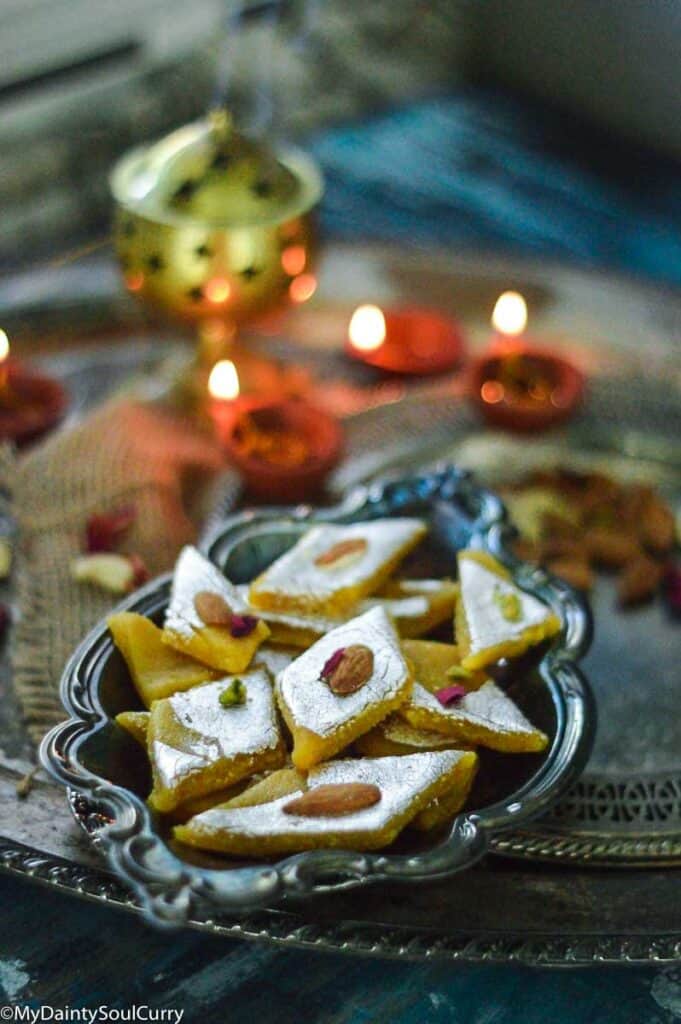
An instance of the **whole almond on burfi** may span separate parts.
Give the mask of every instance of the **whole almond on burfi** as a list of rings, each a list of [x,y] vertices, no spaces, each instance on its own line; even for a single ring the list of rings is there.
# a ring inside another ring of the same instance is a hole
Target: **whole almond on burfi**
[[[664,567],[646,555],[641,554],[626,565],[620,574],[617,583],[618,604],[622,607],[628,607],[644,603],[652,598],[660,585],[664,572]]]
[[[592,561],[601,568],[612,569],[621,568],[640,554],[640,545],[635,537],[627,533],[620,533],[601,527],[591,527],[584,533],[584,541],[586,552]]]
[[[316,786],[283,806],[283,810],[286,814],[307,817],[338,817],[354,813],[374,805],[381,800],[381,791],[376,785],[363,783],[341,783]]]
[[[232,611],[224,598],[215,592],[203,591],[196,594],[194,601],[195,610],[204,624],[208,626],[230,626],[232,619]]]
[[[349,538],[336,543],[315,558],[314,563],[318,567],[326,569],[335,569],[347,566],[364,555],[368,546],[367,541],[362,538]]]
[[[328,671],[324,670],[322,676],[333,693],[339,696],[346,696],[359,690],[372,677],[374,666],[374,656],[372,650],[365,645],[355,644],[344,648],[339,656],[332,656],[331,662],[332,666]]]

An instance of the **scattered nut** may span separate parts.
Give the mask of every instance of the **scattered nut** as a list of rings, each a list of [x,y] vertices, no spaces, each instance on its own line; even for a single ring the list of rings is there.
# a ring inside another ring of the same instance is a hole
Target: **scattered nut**
[[[284,805],[283,810],[286,814],[308,817],[340,817],[372,806],[381,800],[381,791],[376,785],[362,783],[343,783],[322,785],[315,787]]]
[[[664,574],[664,567],[646,555],[642,554],[627,564],[619,575],[617,588],[618,602],[621,607],[630,607],[647,601],[656,591],[659,586]]]
[[[639,523],[639,535],[645,548],[654,554],[666,554],[672,549],[675,539],[675,525],[673,513],[667,505],[656,497],[652,495],[648,502],[644,505]]]
[[[112,552],[134,521],[136,517],[136,509],[132,506],[126,506],[107,514],[94,515],[89,518],[86,525],[86,539],[85,548],[88,553],[95,553]]]
[[[584,536],[586,551],[595,564],[602,568],[613,569],[621,568],[634,559],[640,554],[640,547],[635,537],[627,534],[616,534],[603,527],[591,527],[586,532]]]
[[[90,583],[112,593],[123,594],[132,590],[135,585],[135,569],[130,559],[122,555],[116,554],[93,554],[79,557],[72,561],[70,568],[72,578],[79,582]]]
[[[587,592],[592,589],[594,581],[593,573],[587,559],[582,557],[566,557],[552,559],[547,562],[547,567],[552,573],[578,590]]]

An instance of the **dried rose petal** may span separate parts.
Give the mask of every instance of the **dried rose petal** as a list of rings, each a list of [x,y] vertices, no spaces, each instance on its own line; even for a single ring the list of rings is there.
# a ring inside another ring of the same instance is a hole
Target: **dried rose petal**
[[[86,525],[86,552],[93,553],[111,552],[135,520],[137,512],[133,506],[126,506],[107,514],[94,515],[89,518]]]
[[[137,554],[133,553],[127,557],[133,569],[133,576],[132,589],[139,587],[150,579],[150,573],[141,557]]]
[[[325,663],[321,671],[320,676],[321,680],[326,680],[330,677],[341,662],[345,653],[345,648],[339,648],[331,655]]]
[[[230,628],[230,635],[234,638],[241,638],[250,635],[255,629],[259,620],[256,616],[248,615],[233,614],[231,619]]]
[[[665,575],[663,586],[663,593],[666,605],[675,617],[681,617],[681,569],[677,567],[670,567]]]
[[[456,684],[443,688],[435,693],[436,698],[444,707],[448,707],[450,704],[457,703],[466,695],[467,691],[465,687],[461,685]]]

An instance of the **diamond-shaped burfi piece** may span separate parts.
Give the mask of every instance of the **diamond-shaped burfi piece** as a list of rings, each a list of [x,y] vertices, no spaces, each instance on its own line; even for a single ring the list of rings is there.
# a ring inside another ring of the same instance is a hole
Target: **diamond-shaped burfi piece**
[[[181,553],[175,568],[170,601],[166,614],[163,632],[163,642],[180,651],[190,655],[205,664],[225,672],[238,673],[244,671],[249,665],[257,648],[269,635],[269,629],[263,621],[256,617],[241,598],[235,586],[230,583],[218,569],[195,548],[186,546]]]
[[[457,772],[450,787],[445,794],[432,800],[423,810],[418,813],[410,823],[410,827],[422,831],[429,831],[451,821],[464,807],[467,801],[478,770],[478,757],[474,752],[463,753],[459,763]]]
[[[216,677],[216,673],[203,664],[162,644],[162,631],[150,620],[141,615],[129,612],[113,614],[107,621],[115,643],[125,659],[135,688],[144,705],[149,707],[153,701],[192,687]]]
[[[510,658],[521,654],[531,647],[556,634],[561,628],[560,620],[545,604],[516,586],[505,568],[487,553],[473,550],[465,550],[458,553],[460,593],[456,613],[456,640],[461,652],[461,663],[464,668],[478,669],[504,658]]]
[[[126,711],[119,713],[116,717],[116,722],[138,742],[146,749],[148,728],[150,713],[147,711]]]
[[[544,749],[548,742],[546,735],[534,727],[517,706],[492,680],[488,680],[478,689],[453,699],[445,707],[435,694],[416,681],[409,699],[399,710],[399,714],[409,723],[418,728],[436,731],[470,745],[480,745],[508,753],[538,752]]]
[[[397,713],[393,713],[355,741],[354,748],[360,755],[372,757],[393,756],[402,756],[429,750],[458,749],[468,749],[467,745],[455,738],[436,731],[418,728],[411,725]]]
[[[292,761],[296,767],[305,770],[335,754],[386,716],[407,698],[411,685],[411,676],[392,623],[382,608],[375,608],[330,632],[302,654],[277,677],[276,691],[280,709],[293,737]]]
[[[402,559],[425,536],[426,528],[422,520],[407,518],[389,518],[346,525],[327,524],[313,527],[291,549],[278,559],[250,585],[250,603],[258,608],[271,611],[293,611],[341,617],[355,604],[375,591],[385,582]]]
[[[226,677],[154,703],[151,710],[148,734],[148,751],[152,767],[153,785],[150,802],[155,809],[166,812],[191,799],[226,787],[259,771],[284,764],[286,753],[278,723],[271,681],[265,669],[255,669],[238,677]]]
[[[475,689],[487,679],[483,672],[474,672],[462,668],[460,650],[456,645],[440,642],[416,639],[405,639],[401,644],[403,653],[411,667],[414,678],[429,689],[440,689],[448,683],[465,682],[466,689]]]
[[[453,789],[463,768],[468,771],[468,759],[475,759],[475,754],[456,751],[420,753],[404,757],[334,761],[317,767],[308,774],[307,787],[265,803],[248,806],[221,805],[199,815],[174,831],[176,839],[192,846],[232,854],[255,857],[327,847],[340,847],[359,850],[377,849],[390,844],[410,820],[434,800]]]
[[[360,604],[358,612],[379,602],[394,620],[399,634],[406,638],[419,637],[430,632],[452,615],[458,595],[458,584],[450,580],[438,580],[434,579],[412,580],[404,579],[387,583],[379,595],[370,598]]]

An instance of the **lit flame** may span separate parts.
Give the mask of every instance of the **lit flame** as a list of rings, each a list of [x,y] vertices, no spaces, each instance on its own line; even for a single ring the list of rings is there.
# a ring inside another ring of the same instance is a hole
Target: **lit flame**
[[[302,245],[291,245],[282,251],[281,256],[281,264],[285,272],[292,277],[302,273],[305,268],[307,257],[306,248]]]
[[[240,390],[239,378],[235,364],[231,360],[225,359],[217,362],[212,369],[208,381],[209,392],[212,397],[219,400],[234,400],[239,396]]]
[[[316,278],[311,274],[307,273],[303,273],[293,279],[290,284],[289,289],[289,293],[291,300],[295,303],[303,303],[310,299],[316,290],[317,286]]]
[[[501,294],[497,300],[492,316],[492,325],[498,332],[507,336],[518,336],[524,331],[527,323],[527,305],[522,295],[512,290]]]
[[[4,363],[9,355],[10,345],[8,336],[4,330],[0,329],[0,363]]]
[[[355,348],[365,352],[374,351],[382,345],[386,337],[386,324],[384,315],[379,307],[372,305],[364,305],[357,308],[353,314],[349,326],[349,340]]]
[[[220,277],[216,277],[206,282],[203,289],[206,299],[213,304],[221,304],[227,302],[231,294],[231,287],[230,283],[226,278]]]

